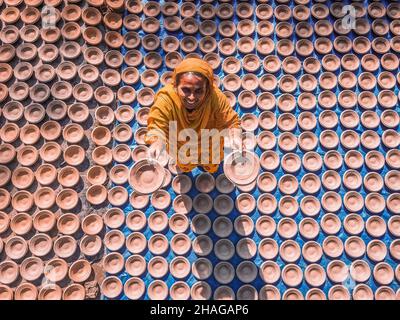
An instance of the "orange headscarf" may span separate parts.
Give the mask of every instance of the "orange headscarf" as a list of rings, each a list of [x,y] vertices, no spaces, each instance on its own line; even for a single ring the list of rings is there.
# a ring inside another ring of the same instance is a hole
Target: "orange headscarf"
[[[230,105],[228,100],[219,88],[214,83],[214,77],[212,68],[207,62],[197,58],[187,58],[182,61],[174,70],[171,83],[160,89],[156,95],[154,103],[150,110],[148,118],[148,131],[156,130],[165,136],[166,142],[168,142],[169,128],[170,121],[176,121],[178,133],[185,128],[190,128],[195,130],[200,137],[200,129],[214,129],[221,130],[227,128],[240,128],[240,121],[237,114]],[[195,72],[204,76],[208,81],[206,98],[201,106],[190,112],[184,107],[174,85],[178,74],[186,73],[187,72]],[[146,137],[146,143],[151,143],[157,138],[150,135]],[[179,147],[186,142],[178,142]]]

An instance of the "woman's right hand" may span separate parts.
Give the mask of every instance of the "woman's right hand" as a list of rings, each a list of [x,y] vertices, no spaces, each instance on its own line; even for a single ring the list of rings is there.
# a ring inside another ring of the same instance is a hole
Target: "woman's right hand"
[[[148,152],[148,154],[150,162],[152,162],[158,160],[159,157],[164,148],[164,142],[157,140],[150,145]]]

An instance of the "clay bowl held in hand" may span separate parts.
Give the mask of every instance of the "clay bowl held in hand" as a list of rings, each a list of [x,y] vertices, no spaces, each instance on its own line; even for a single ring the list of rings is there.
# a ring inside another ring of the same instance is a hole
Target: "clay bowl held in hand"
[[[224,163],[224,172],[227,178],[233,182],[239,185],[247,185],[256,179],[260,168],[259,158],[254,154],[248,151],[243,151],[243,155],[238,152],[234,152],[229,155]]]
[[[164,182],[165,172],[162,167],[158,162],[150,163],[146,158],[137,162],[132,168],[129,175],[129,183],[134,189],[136,191],[143,194],[148,194],[152,193],[160,188]]]

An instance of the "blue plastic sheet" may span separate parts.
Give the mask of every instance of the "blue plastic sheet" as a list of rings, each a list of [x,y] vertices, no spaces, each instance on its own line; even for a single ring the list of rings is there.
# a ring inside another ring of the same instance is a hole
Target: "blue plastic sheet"
[[[163,27],[163,18],[160,14],[161,27],[158,35],[161,41],[168,35],[173,35],[180,39],[185,36],[182,32],[176,33],[167,32]],[[202,171],[196,168],[189,175],[193,181],[193,186],[189,194],[193,198],[198,192],[194,186],[194,180]],[[257,108],[246,110],[240,108],[238,103],[235,107],[240,116],[250,112],[257,115],[262,111]],[[234,280],[228,285],[235,293],[243,283],[235,276]],[[389,247],[394,238],[388,230],[381,240]],[[251,283],[258,291],[265,284],[258,274],[255,281]],[[219,285],[213,276],[206,280],[214,292]],[[304,296],[310,288],[304,279],[302,283],[298,288]],[[328,291],[334,285],[328,278],[321,289],[328,295]],[[178,280],[168,273],[164,280],[169,287]],[[228,238],[236,245],[241,238],[234,230]],[[154,279],[147,272],[141,277],[147,287]],[[344,243],[349,236],[342,227],[337,235]],[[249,237],[258,245],[262,239],[255,230]],[[337,214],[342,223],[348,213],[343,206]],[[276,285],[282,295],[287,288],[281,278]],[[364,229],[360,236],[367,245],[372,239]],[[251,260],[259,267],[265,260],[258,254]],[[344,254],[336,260],[341,260],[349,266],[354,259],[348,257]],[[243,260],[236,254],[229,262],[235,267]],[[192,264],[198,258],[191,249],[186,256]],[[394,261],[388,252],[385,260],[395,269],[398,263]],[[214,267],[219,261],[213,251],[208,257]],[[331,259],[323,255],[319,264],[326,268]],[[372,275],[367,283],[374,292],[379,285],[374,282]],[[321,229],[319,236],[314,240],[321,244],[327,236]],[[296,263],[304,271],[308,264],[302,257]],[[164,256],[169,263],[175,256],[170,248]],[[153,234],[147,225],[142,232],[148,240]],[[307,241],[298,234],[294,239],[301,247]],[[192,286],[197,280],[191,273],[188,278],[183,280]],[[274,174],[278,181],[284,173],[280,165]],[[299,182],[306,172],[303,167],[295,174]],[[300,202],[305,195],[300,188],[294,196]],[[365,208],[359,213],[365,222],[370,215]],[[124,282],[131,277],[124,271],[117,276]],[[261,215],[256,209],[250,216],[255,223]],[[227,217],[233,221],[238,217],[239,213],[235,209]],[[299,211],[294,218],[298,225],[305,216]],[[376,264],[365,255],[362,259],[368,262],[372,271]],[[387,222],[392,215],[386,210],[380,216]],[[147,262],[154,256],[147,250],[142,254]],[[359,171],[363,178],[370,170],[364,165]],[[143,211],[147,217],[155,210],[150,205]],[[350,279],[345,283],[351,294],[354,284]],[[279,245],[284,241],[276,232],[272,238],[276,240]],[[212,222],[219,216],[214,210],[208,216]],[[286,263],[278,256],[276,261],[282,270]],[[261,192],[256,187],[251,193],[257,200]],[[278,211],[272,216],[277,224],[282,217]],[[339,124],[335,130],[339,137],[345,129]],[[278,188],[272,193],[278,201],[282,196]],[[326,152],[320,145],[315,151],[323,157]],[[391,191],[384,188],[381,193],[385,199],[390,195]],[[220,239],[210,230],[209,235],[214,243]],[[342,198],[347,191],[342,184],[338,192]],[[339,117],[343,109],[337,105],[333,110]],[[396,291],[400,286],[396,280],[389,286]],[[295,152],[301,159],[305,152],[298,147]],[[126,215],[133,209],[129,203],[123,209]],[[174,233],[168,229],[164,234],[169,239],[173,238]],[[216,70],[216,74],[222,79],[225,75],[221,68]],[[176,196],[170,185],[167,189],[173,200]],[[132,232],[124,225],[122,229],[126,237]],[[322,129],[318,123],[314,132],[318,137]],[[284,154],[277,146],[273,149],[281,158]],[[379,173],[383,176],[390,170],[386,165]],[[131,124],[133,131],[140,127],[134,119]],[[339,172],[341,178],[347,169],[344,163]],[[170,207],[165,210],[169,218],[175,211]],[[358,192],[365,198],[368,192],[362,187]],[[321,212],[315,219],[319,224],[324,213],[322,208]],[[196,236],[189,227],[187,234],[193,240]],[[361,124],[355,130],[360,136],[364,129]],[[126,260],[131,254],[124,248],[122,253]],[[297,118],[301,111],[297,105],[293,112]],[[381,144],[378,150],[385,155],[387,149]],[[164,64],[158,71],[161,76],[167,69]],[[317,106],[315,113],[317,117],[324,110]],[[343,156],[346,152],[340,144],[337,149]],[[233,201],[240,191],[236,189],[231,194]],[[134,87],[137,91],[144,86],[139,81]],[[376,130],[380,137],[385,129],[381,126]],[[299,136],[302,131],[297,125],[294,135]],[[322,187],[316,197],[320,199],[325,191]],[[262,67],[256,74],[260,78],[265,72]],[[277,99],[282,93],[277,89],[273,93]],[[361,145],[358,149],[364,156],[367,152]],[[323,167],[317,174],[321,177],[327,169]],[[210,194],[213,199],[219,194],[216,189]],[[142,63],[138,68],[141,74],[146,68]],[[272,131],[277,137],[282,133],[276,128]],[[363,111],[358,106],[354,109],[360,116]],[[133,106],[136,112],[140,107],[135,100]],[[324,57],[314,52],[313,56],[320,60]],[[282,112],[276,108],[274,111],[277,118]],[[259,156],[263,152],[258,146],[255,151]],[[276,76],[278,81],[283,74],[281,69]],[[275,43],[279,40],[274,33],[271,37]],[[197,214],[192,211],[188,216],[190,220]],[[299,88],[293,94],[297,98],[301,92]],[[316,21],[311,16],[308,22],[314,25]],[[380,117],[382,110],[378,105],[376,111]],[[356,36],[352,31],[348,36],[353,40]],[[164,57],[165,53],[160,47],[157,51]],[[338,97],[341,90],[338,85],[335,92]],[[358,85],[354,91],[358,95],[361,91]],[[274,9],[277,5],[275,1],[269,1]],[[238,53],[234,56],[240,59],[245,55]],[[296,77],[298,80],[304,72],[302,69]],[[221,165],[214,178],[223,171]],[[277,22],[273,16],[270,20],[275,26]],[[146,34],[141,29],[138,34],[142,37]],[[361,67],[355,73],[357,77],[362,71]],[[239,74],[241,78],[246,72],[242,69]],[[259,37],[255,32],[253,37],[256,42]],[[375,87],[375,95],[379,95],[379,88]],[[194,1],[198,7],[202,4],[199,0]],[[294,32],[291,38],[296,43],[296,36]],[[394,93],[398,95],[399,89],[397,84]],[[253,21],[257,24],[258,20],[254,13]],[[388,1],[380,1],[386,6],[391,2]],[[255,0],[247,2],[253,3],[254,7],[258,4]],[[333,32],[329,38],[334,41],[335,36]],[[216,37],[218,42],[221,38],[217,31]],[[310,40],[315,42],[316,38],[315,33]],[[140,50],[144,57],[146,53],[142,47]],[[371,31],[369,37],[372,41],[374,36]],[[259,95],[262,91],[258,88],[255,93]],[[133,149],[135,145],[134,139],[130,144]],[[131,188],[127,183],[126,187],[131,194]],[[233,1],[234,8],[240,1]],[[147,292],[142,299],[149,299]],[[294,8],[294,1],[290,1],[290,6]],[[202,36],[198,33],[196,36],[199,41]],[[390,40],[392,36],[390,32],[386,37]],[[123,47],[121,52],[125,54],[127,50]],[[368,1],[363,1],[364,6],[368,6]],[[319,88],[315,92],[316,97],[320,92]],[[128,299],[124,294],[119,299]],[[235,35],[235,41],[239,40],[239,35]],[[154,90],[156,91],[161,87],[160,83]],[[324,4],[330,5],[333,1],[328,1]],[[328,19],[333,23],[333,19],[330,15]],[[218,26],[219,20],[216,16],[215,20]],[[235,15],[234,20],[236,25],[238,21]],[[375,75],[384,70],[379,69]],[[258,128],[256,134],[263,130]],[[301,62],[305,59],[298,56]],[[128,31],[124,27],[123,34]],[[340,59],[342,54],[336,53]],[[219,5],[216,0],[213,5]],[[343,70],[337,70],[336,75]],[[323,72],[322,68],[317,77]],[[398,104],[395,111],[399,111]],[[291,22],[296,23],[292,17]],[[181,51],[182,56],[186,55]],[[263,56],[258,57],[262,60]],[[127,164],[131,167],[132,163]],[[307,6],[311,7],[312,3]],[[197,52],[201,53],[198,48]]]

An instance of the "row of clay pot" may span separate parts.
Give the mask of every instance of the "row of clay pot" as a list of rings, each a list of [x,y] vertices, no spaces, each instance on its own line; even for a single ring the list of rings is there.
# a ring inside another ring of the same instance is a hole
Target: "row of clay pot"
[[[266,164],[266,170],[275,170],[279,163],[279,159],[274,159],[272,164],[266,163],[265,156],[274,157],[279,157],[273,151],[277,145],[283,153],[294,152],[299,147],[306,153],[312,152],[308,155],[305,154],[303,158],[314,155],[314,151],[319,145],[326,150],[335,152],[340,142],[345,151],[344,158],[347,167],[354,169],[358,169],[362,167],[364,162],[364,158],[368,158],[379,151],[372,150],[380,146],[380,139],[375,136],[370,129],[362,138],[368,139],[362,142],[362,146],[368,150],[374,151],[373,153],[364,157],[357,149],[360,143],[360,137],[353,135],[351,130],[345,130],[340,139],[336,132],[330,129],[322,130],[322,137],[318,140],[315,134],[309,131],[303,131],[298,138],[291,131],[286,131],[279,134],[277,139],[271,131],[261,131],[256,137],[253,132],[245,132],[242,139],[246,149],[253,150],[258,146],[261,150],[272,151],[266,154],[260,156],[260,160]],[[383,145],[389,148],[396,148],[399,144],[399,135],[394,129],[384,130],[382,139]],[[379,160],[378,167],[383,169],[384,163],[384,157],[377,153]],[[332,166],[341,168],[343,162],[342,155]],[[367,163],[368,167],[373,168],[374,166]],[[398,165],[394,164],[395,169]],[[303,162],[308,159],[302,159]],[[392,166],[393,162],[388,164]]]
[[[252,285],[246,284],[241,286],[236,293],[228,286],[223,285],[216,288],[213,294],[211,288],[206,282],[202,281],[196,282],[191,289],[187,283],[183,281],[178,281],[173,284],[169,290],[165,283],[160,280],[155,280],[147,292],[150,299],[156,300],[167,299],[168,295],[172,300],[207,300],[211,299],[218,300],[302,300],[327,300],[326,294],[320,288],[312,288],[308,290],[305,297],[299,289],[294,288],[290,288],[281,294],[278,288],[273,285],[265,285],[258,291]],[[85,288],[79,284],[73,284],[64,289],[64,290],[57,285],[48,285],[44,286],[39,290],[28,282],[17,287],[15,292],[9,287],[5,285],[0,285],[0,295],[5,300],[9,300],[13,299],[20,300],[82,300],[85,296]],[[372,288],[365,284],[359,284],[354,287],[351,296],[348,289],[344,285],[336,284],[329,289],[328,296],[328,300],[374,300],[398,300],[400,293],[387,286],[381,286],[373,293]],[[104,280],[102,287],[105,295],[109,296],[111,299],[119,297],[123,292],[128,299],[134,300],[143,297],[145,290],[143,281],[139,278],[132,278],[126,281],[124,286],[117,277],[109,277]]]
[[[130,253],[139,255],[148,249],[153,255],[164,255],[170,248],[175,255],[185,255],[192,250],[199,256],[207,256],[213,249],[216,256],[221,260],[229,260],[236,254],[243,259],[253,259],[258,253],[264,260],[274,259],[279,255],[283,261],[292,263],[298,261],[301,256],[309,263],[319,262],[323,255],[330,258],[338,258],[345,252],[347,256],[353,259],[363,258],[367,253],[368,258],[375,263],[383,261],[387,256],[388,250],[395,261],[400,259],[399,242],[398,238],[390,244],[389,250],[381,240],[375,238],[366,244],[359,236],[364,230],[364,221],[353,214],[346,216],[344,223],[344,229],[350,235],[343,244],[342,240],[331,233],[339,233],[342,224],[331,214],[324,215],[321,224],[321,229],[329,235],[323,240],[322,247],[314,241],[307,242],[302,250],[295,240],[299,231],[302,238],[306,240],[316,239],[320,234],[320,227],[316,220],[309,217],[302,219],[298,226],[292,218],[285,217],[279,220],[278,224],[271,218],[267,216],[260,217],[256,223],[256,231],[263,237],[258,246],[253,239],[247,237],[254,233],[254,222],[247,215],[239,216],[233,223],[226,217],[218,217],[212,225],[213,232],[219,237],[229,237],[233,230],[242,237],[235,246],[229,239],[222,239],[214,244],[205,234],[211,230],[211,223],[205,215],[200,214],[192,221],[191,230],[198,235],[193,242],[186,233],[176,233],[169,242],[164,234],[155,233],[147,240],[141,232],[135,231],[126,237],[120,230],[114,229],[105,234],[104,245],[110,251],[118,251],[125,246]],[[181,215],[175,215],[171,220],[155,222],[153,216],[149,217],[149,221],[140,221],[136,210],[137,221],[127,220],[130,229],[141,230],[148,222],[150,229],[154,232],[164,231],[168,224],[176,231],[187,229],[184,219]],[[366,233],[373,238],[383,237],[386,233],[386,224],[381,217],[371,216],[365,224]],[[398,237],[398,219],[392,218],[389,223],[388,228],[394,237]],[[279,246],[275,240],[264,236],[273,236],[276,232],[284,242]],[[118,273],[121,269],[114,271],[111,265],[109,273]],[[156,211],[156,216],[164,213]],[[133,215],[128,219],[133,219]]]
[[[316,96],[312,92],[305,90],[296,98],[293,92],[297,90],[297,81],[293,81],[293,76],[285,75],[280,82],[283,89],[277,99],[270,91],[277,89],[277,84],[272,77],[264,77],[259,81],[263,81],[263,87],[269,90],[257,95],[254,91],[246,89],[240,90],[243,82],[237,74],[229,74],[223,78],[222,83],[231,106],[235,106],[237,101],[242,109],[251,109],[257,106],[262,110],[274,110],[276,106],[282,112],[293,112],[298,104],[300,110],[315,110],[316,106],[322,109],[333,109],[338,105],[344,109],[354,109],[358,106],[363,110],[372,110],[377,107],[381,109],[393,109],[400,100],[392,90],[381,90],[377,97],[370,91],[363,91],[358,95],[352,90],[347,89],[343,90],[337,95],[332,91],[336,89],[335,79],[333,73],[326,73],[322,75],[325,87],[330,89],[323,90]],[[300,78],[300,85],[308,89],[312,89],[315,78],[308,77]],[[238,97],[236,98],[233,92],[238,92]]]
[[[147,262],[139,255],[132,255],[125,262],[125,269],[132,277],[140,277],[146,272],[154,279],[159,279],[164,277],[169,273],[176,279],[186,279],[190,273],[198,280],[203,281],[209,279],[212,275],[221,285],[227,285],[233,281],[235,276],[244,283],[250,283],[254,281],[259,274],[264,283],[269,284],[274,284],[282,280],[285,285],[289,287],[299,287],[303,281],[303,276],[310,287],[322,287],[328,279],[334,283],[342,282],[341,277],[345,281],[350,273],[351,277],[358,282],[365,282],[369,280],[372,273],[368,263],[362,260],[355,260],[351,265],[349,271],[347,266],[339,260],[334,260],[327,265],[326,270],[320,264],[311,264],[306,267],[303,274],[303,270],[297,265],[289,263],[284,266],[282,270],[276,262],[270,260],[262,263],[259,267],[250,261],[242,261],[236,268],[230,263],[226,261],[222,261],[213,266],[210,260],[206,258],[200,258],[191,264],[186,257],[177,257],[171,260],[169,264],[165,258],[160,256],[156,256],[152,258]],[[400,271],[398,266],[395,271],[387,262],[381,262],[374,266],[373,275],[374,280],[381,285],[389,285],[396,280],[399,281]],[[110,253],[104,257],[104,268],[112,274],[116,274],[120,272],[124,269],[124,259],[122,255],[118,253]]]
[[[348,288],[340,284],[335,284],[329,289],[328,298],[321,289],[315,287],[308,290],[305,298],[300,290],[289,286],[289,288],[281,294],[280,290],[276,286],[269,284],[263,286],[259,291],[253,286],[249,284],[244,284],[237,290],[236,294],[229,286],[223,285],[217,287],[213,293],[209,284],[205,281],[199,281],[194,283],[191,287],[184,281],[177,281],[169,288],[163,280],[154,280],[146,288],[144,281],[137,277],[130,278],[123,284],[120,279],[115,276],[110,276],[105,278],[101,286],[103,294],[110,299],[120,298],[124,294],[128,299],[135,300],[143,298],[146,293],[150,300],[165,300],[169,297],[173,300],[208,300],[212,299],[217,300],[305,300],[343,300],[374,300],[395,300],[399,299],[400,291],[395,292],[390,286],[381,286],[373,293],[372,288],[365,284],[358,284],[352,291],[352,296]],[[288,265],[285,271],[288,281],[296,280],[296,265]]]
[[[25,257],[29,252],[38,257],[46,257],[53,249],[57,256],[64,258],[69,258],[77,252],[77,242],[72,236],[62,236],[53,241],[51,237],[44,233],[37,233],[27,241],[20,236],[12,236],[4,243],[4,250],[7,256],[8,257],[13,260],[19,260]],[[97,256],[102,248],[102,242],[99,236],[95,235],[84,235],[79,243],[80,251],[83,254],[88,257]],[[95,227],[94,224],[87,226],[91,234]],[[28,218],[19,216],[18,218],[25,219],[26,223]],[[26,226],[19,226],[22,228],[26,228]],[[14,218],[11,223],[15,222]]]
[[[86,288],[81,284],[73,283],[62,289],[58,284],[50,284],[37,287],[30,283],[26,283],[19,284],[15,289],[5,285],[0,285],[0,295],[3,300],[67,300],[84,300],[86,297]]]
[[[259,22],[255,22],[249,19],[240,20],[236,25],[230,20],[226,20],[219,23],[212,20],[207,20],[199,21],[192,17],[182,19],[176,16],[164,18],[162,28],[171,35],[181,32],[186,36],[190,36],[199,33],[203,36],[209,36],[214,37],[218,35],[222,37],[232,38],[237,36],[244,37],[257,33],[259,37],[270,37],[275,35],[280,39],[286,39],[295,36],[299,39],[312,38],[325,38],[325,42],[333,33],[339,37],[347,37],[353,29],[355,36],[369,36],[370,34],[376,37],[384,37],[390,34],[395,37],[400,36],[398,19],[388,23],[385,19],[379,19],[375,20],[371,23],[366,19],[356,19],[354,29],[345,28],[341,19],[337,20],[333,23],[328,20],[322,20],[318,21],[314,24],[304,21],[296,23],[288,22],[281,22],[274,24],[272,22],[264,20]],[[120,26],[124,25],[129,32],[134,32],[140,29],[147,34],[157,34],[161,28],[161,22],[157,19],[152,17],[144,18],[142,21],[138,16],[130,15],[120,21]],[[398,38],[393,41],[398,42]]]
[[[144,4],[143,1],[132,0],[125,3],[125,8],[129,13],[136,14],[143,14],[148,17],[158,17],[161,13],[164,17],[175,16],[179,13],[181,17],[192,17],[198,14],[203,20],[217,18],[222,19],[230,19],[235,15],[240,19],[249,19],[255,16],[261,20],[268,20],[274,17],[279,21],[286,21],[293,17],[297,21],[303,21],[307,20],[311,17],[317,20],[327,19],[330,14],[334,18],[339,19],[345,16],[343,9],[345,5],[340,2],[335,2],[331,4],[319,3],[312,3],[308,0],[303,0],[295,1],[295,6],[291,7],[287,5],[287,1],[277,1],[275,8],[266,1],[256,1],[260,4],[255,5],[250,3],[240,3],[235,6],[227,1],[222,1],[216,6],[210,1],[203,1],[199,7],[187,0],[181,4],[173,3],[166,3],[162,5],[154,1],[148,1]],[[373,2],[367,6],[360,3],[352,3],[356,12],[356,18],[360,18],[368,16],[374,19],[380,19],[385,17],[385,15],[392,19],[398,19],[400,16],[399,12],[400,8],[397,3],[391,3],[387,6],[378,2]],[[120,4],[121,8],[124,6]]]
[[[248,113],[244,113],[241,118],[243,131],[254,131],[259,127],[267,131],[274,130],[277,126],[279,130],[284,131],[288,128],[296,129],[297,127],[302,131],[312,131],[316,129],[318,125],[322,129],[333,129],[339,126],[344,130],[358,128],[361,123],[365,131],[379,128],[394,129],[398,126],[398,117],[394,110],[386,109],[380,115],[376,112],[372,110],[363,111],[360,116],[356,111],[347,109],[340,113],[340,118],[333,110],[325,110],[320,113],[317,120],[317,118],[312,111],[301,111],[295,120],[290,113],[283,112],[277,117],[275,113],[268,110],[264,110],[257,116]],[[274,105],[274,97],[266,93],[264,97],[269,100],[268,105]],[[384,134],[380,139],[385,140]],[[303,95],[308,100],[309,96]],[[298,103],[301,99],[301,94],[298,101]],[[256,123],[258,121],[258,127]]]
[[[33,44],[27,43],[18,46],[18,51],[11,44],[4,44],[0,46],[1,50],[0,60],[3,64],[9,62],[16,57],[24,62],[23,64],[18,66],[14,73],[17,79],[29,75],[30,77],[32,71],[29,64],[25,63],[34,60],[37,54],[46,66],[39,66],[35,72],[35,76],[39,81],[46,82],[52,80],[55,72],[62,80],[71,80],[78,72],[76,64],[69,61],[62,62],[55,68],[46,64],[53,62],[58,56],[61,49],[52,44],[47,44],[43,46],[38,50]],[[98,66],[104,62],[108,66],[112,68],[119,68],[123,62],[122,54],[116,50],[110,50],[105,54],[97,47],[90,46],[83,49],[75,41],[69,41],[64,43],[63,49],[68,49],[68,54],[78,57],[82,53],[85,62],[94,66]],[[91,70],[81,69],[78,75],[87,82],[91,82],[89,75]],[[5,69],[7,66],[2,65]],[[21,68],[23,72],[18,69]]]
[[[87,260],[79,259],[68,265],[64,258],[58,257],[49,260],[45,263],[41,258],[45,249],[47,249],[47,243],[43,243],[43,247],[42,249],[39,238],[35,245],[33,240],[30,244],[30,248],[35,248],[34,252],[40,253],[36,256],[27,257],[18,265],[16,262],[9,260],[4,261],[0,263],[1,277],[0,282],[7,285],[14,283],[19,277],[19,276],[26,281],[34,282],[41,278],[43,275],[50,281],[55,283],[63,280],[68,276],[73,282],[82,283],[87,281],[92,273],[92,269],[91,265]],[[12,238],[5,244],[5,250],[10,250],[11,242],[16,246],[16,238]],[[65,243],[61,239],[55,242],[55,248],[61,249]],[[63,250],[64,255],[67,250]],[[15,253],[16,249],[12,251]],[[47,239],[43,238],[42,241]],[[3,271],[8,270],[8,272]]]
[[[81,222],[79,216],[72,213],[65,213],[61,215],[58,215],[49,210],[45,209],[46,210],[40,210],[32,216],[24,212],[15,213],[11,216],[5,213],[0,211],[1,222],[0,227],[0,233],[6,232],[8,228],[16,235],[20,236],[24,236],[35,230],[40,233],[49,233],[55,229],[59,232],[64,235],[60,240],[55,241],[54,250],[58,256],[65,258],[67,257],[62,251],[67,248],[74,249],[70,252],[67,250],[71,255],[75,253],[75,246],[72,247],[75,241],[71,236],[76,235],[81,227],[84,234],[93,236],[98,234],[102,231],[104,226],[102,217],[95,214],[90,214],[83,218]],[[37,240],[43,240],[42,236]],[[49,252],[45,252],[44,256]],[[49,240],[53,241],[52,239],[48,238]]]
[[[216,204],[208,194],[202,193],[197,195],[193,200],[188,196],[183,194],[179,195],[172,200],[168,192],[161,189],[157,192],[156,196],[151,198],[147,195],[142,195],[135,192],[128,194],[123,187],[117,186],[108,195],[108,200],[116,206],[121,206],[125,204],[129,201],[133,208],[140,210],[148,206],[150,202],[153,207],[157,210],[162,210],[168,208],[172,201],[172,207],[176,213],[188,214],[193,208],[194,212],[205,214],[210,212],[214,209],[229,214],[229,207],[224,207],[220,208],[220,200],[225,206],[227,199],[218,199]],[[342,208],[342,203],[349,212],[357,212],[361,211],[365,208],[368,212],[380,213],[387,209],[394,214],[399,214],[399,208],[397,204],[399,197],[399,193],[392,193],[386,200],[379,194],[375,192],[369,194],[365,203],[361,194],[354,190],[347,192],[343,198],[335,191],[330,190],[322,194],[321,201],[312,196],[307,196],[303,203],[310,207],[303,208],[303,212],[311,216],[318,214],[321,206],[327,212],[339,212]],[[286,174],[279,180],[279,191],[285,195],[280,201],[282,210],[285,215],[289,216],[297,214],[299,206],[296,200],[293,196],[297,193],[299,184],[295,177],[290,174]],[[246,193],[242,193],[236,201],[236,206],[239,211],[246,214],[253,212],[257,206],[257,202],[252,195]],[[270,214],[274,213],[278,206],[277,202],[274,196],[268,194],[261,197],[265,204],[261,202],[258,206],[264,211]],[[93,192],[89,192],[88,197],[94,197],[87,200],[96,205],[98,200],[105,201],[107,198],[107,193],[105,187],[100,185],[94,185]],[[253,190],[256,184],[239,188],[240,192],[248,192]],[[337,183],[331,178],[329,182]],[[374,185],[373,177],[369,176],[371,180]],[[397,177],[392,180],[396,181]]]
[[[311,223],[315,232],[319,230],[312,219],[319,215],[320,203],[316,197],[306,195],[299,203],[294,197],[285,195],[279,201],[270,193],[260,194],[254,206],[255,200],[246,194],[242,197],[250,202],[249,206],[242,204],[243,199],[239,199],[236,203],[227,195],[218,195],[215,199],[213,204],[208,204],[209,197],[202,195],[196,201],[202,200],[205,205],[202,209],[202,213],[197,215],[192,222],[192,230],[198,234],[204,234],[213,229],[214,233],[220,237],[226,237],[234,230],[242,236],[249,236],[254,230],[254,223],[248,216],[239,216],[233,225],[226,216],[231,213],[235,206],[245,213],[250,213],[257,207],[259,213],[266,215],[256,220],[255,226],[256,230],[261,236],[266,237],[273,235],[276,230],[276,224],[271,216],[278,210],[282,216],[292,218],[297,215],[299,208],[305,217],[300,225]],[[187,232],[189,225],[189,221],[182,209],[168,219],[166,214],[161,210],[156,210],[147,219],[141,210],[134,210],[125,217],[121,208],[110,208],[104,216],[104,222],[107,227],[113,229],[121,227],[124,223],[131,230],[135,232],[141,231],[148,225],[153,232],[161,232],[168,228],[175,233]],[[387,223],[377,216],[373,216],[368,219],[366,228],[369,235],[375,237],[380,237],[388,230],[394,237],[399,237],[400,233],[397,226],[399,219],[395,216],[391,217]],[[344,221],[344,228],[350,235],[359,235],[364,229],[364,223],[358,214],[353,213],[348,215]],[[341,229],[341,221],[334,215],[330,213],[323,216],[320,224],[323,231],[327,234],[336,234]],[[367,197],[368,207],[375,211],[375,204],[380,205],[382,198],[376,193],[372,193]],[[302,180],[301,185],[308,184],[309,190],[316,185],[315,175],[307,175]],[[220,215],[213,223],[204,215],[210,206]],[[389,200],[389,207],[393,213],[397,212],[395,202],[399,194],[393,194]],[[188,196],[178,195],[178,200],[174,200],[175,207],[179,208],[178,203],[186,200]],[[368,174],[365,180],[378,181],[377,175]],[[273,181],[273,177],[262,174],[262,178],[266,181]],[[306,231],[300,227],[300,232],[307,238]],[[347,200],[356,194],[348,193]],[[263,190],[270,191],[265,185]],[[324,176],[333,175],[333,171]],[[357,181],[356,174],[353,180]],[[333,196],[332,192],[328,196]],[[80,225],[76,222],[76,226]]]
[[[222,68],[225,74],[237,74],[243,69],[249,73],[259,70],[262,66],[267,73],[275,74],[281,71],[288,76],[299,74],[302,69],[304,74],[317,76],[320,72],[320,81],[324,80],[321,76],[327,73],[335,73],[334,76],[341,80],[339,85],[345,84],[342,78],[346,76],[350,76],[354,77],[356,82],[353,87],[358,83],[365,90],[371,90],[378,84],[384,89],[392,89],[396,84],[396,77],[390,72],[397,71],[399,64],[399,58],[393,53],[385,53],[380,59],[376,56],[372,54],[367,54],[360,59],[356,56],[352,54],[345,54],[341,60],[335,54],[327,54],[320,61],[313,57],[308,57],[302,63],[298,57],[290,56],[282,59],[278,56],[274,55],[268,55],[262,60],[255,54],[250,53],[244,56],[242,60],[232,56],[223,59]],[[214,54],[204,57],[215,69],[219,67],[221,61],[219,57]],[[357,78],[354,73],[359,69],[360,63],[364,72]],[[377,76],[370,73],[377,71],[382,66],[385,70]],[[367,79],[372,82],[369,85]],[[342,71],[337,73],[341,67]]]

